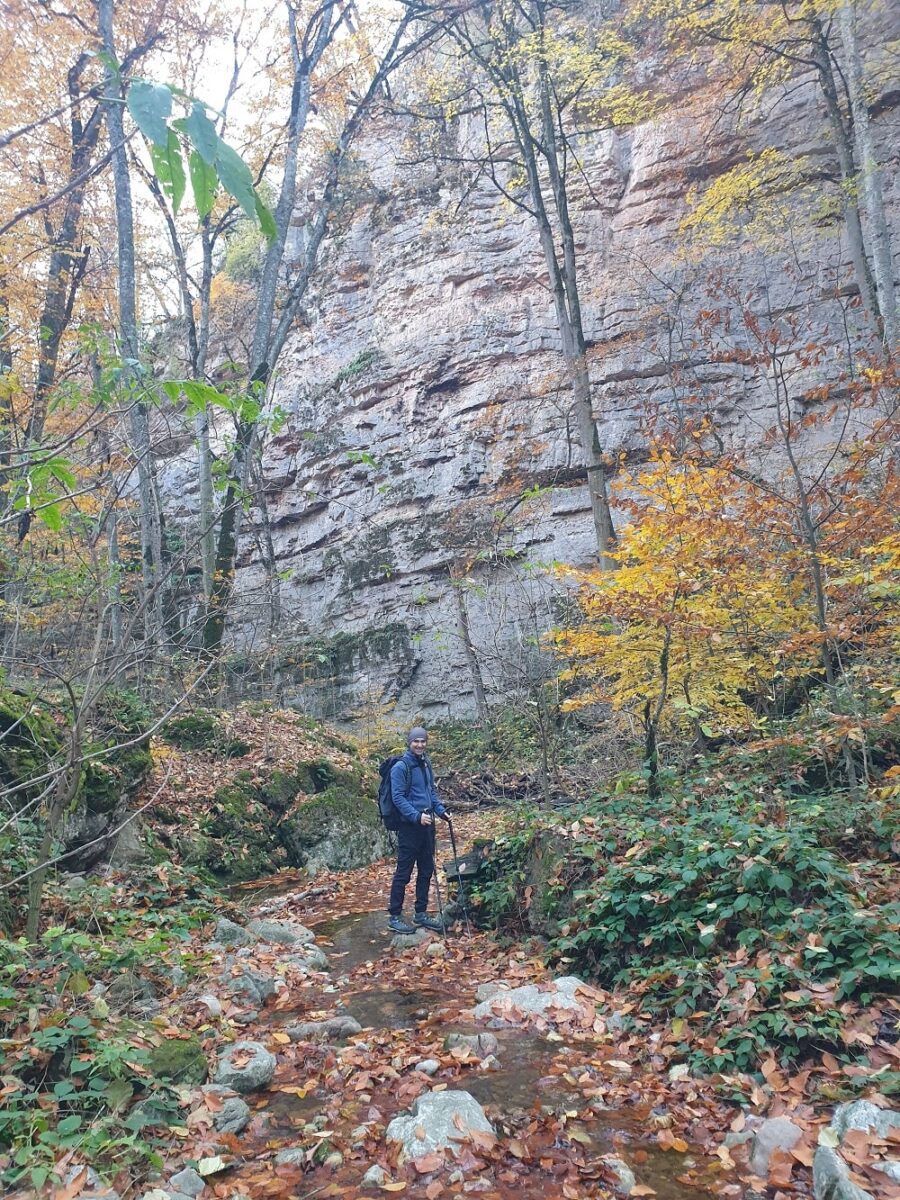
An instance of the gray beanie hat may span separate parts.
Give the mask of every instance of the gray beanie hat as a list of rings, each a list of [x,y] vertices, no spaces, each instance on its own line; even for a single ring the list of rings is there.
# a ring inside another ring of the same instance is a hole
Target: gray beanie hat
[[[428,735],[427,730],[423,727],[414,727],[410,729],[407,738],[407,747],[411,744],[413,740],[422,739],[427,740]]]

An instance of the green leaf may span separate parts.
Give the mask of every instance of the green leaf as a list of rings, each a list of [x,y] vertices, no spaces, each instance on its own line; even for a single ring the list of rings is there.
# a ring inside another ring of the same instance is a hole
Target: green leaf
[[[31,1168],[30,1177],[32,1185],[36,1191],[40,1192],[44,1185],[50,1173],[50,1167],[39,1166]]]
[[[189,168],[194,201],[197,212],[201,220],[210,214],[215,202],[218,178],[215,168],[207,164],[197,150],[192,150],[189,159]]]
[[[184,129],[191,143],[204,163],[210,167],[215,166],[219,145],[219,137],[213,124],[206,115],[205,109],[202,103],[194,102],[190,113],[184,122]]]
[[[199,381],[182,381],[181,387],[189,402],[189,411],[190,415],[206,410],[209,406],[220,406],[230,411],[233,407],[230,397],[220,392],[212,386]]]
[[[239,204],[247,216],[253,218],[256,214],[256,201],[251,172],[238,153],[219,138],[216,159],[216,167],[219,179],[226,190]]]
[[[105,1096],[111,1110],[116,1111],[120,1109],[131,1099],[134,1090],[132,1084],[126,1080],[118,1079],[110,1081],[105,1089]]]
[[[262,232],[268,241],[273,241],[277,234],[277,230],[273,214],[261,199],[258,192],[254,189],[255,210]]]
[[[169,130],[166,144],[164,148],[154,145],[150,147],[151,158],[155,173],[172,204],[173,210],[177,214],[185,192],[186,180],[180,143],[177,135],[174,130]]]
[[[64,990],[76,996],[85,994],[91,988],[91,983],[87,976],[82,972],[77,971],[68,977]]]
[[[57,505],[51,504],[39,509],[36,514],[43,524],[53,532],[59,532],[62,528],[63,522],[62,515]]]
[[[165,393],[173,404],[178,402],[181,392],[181,383],[177,381],[162,381],[162,388]]]
[[[57,1131],[63,1135],[70,1134],[79,1128],[82,1122],[82,1116],[74,1114],[62,1119],[59,1123]]]
[[[163,148],[167,145],[169,134],[167,122],[172,106],[172,94],[168,87],[143,80],[137,79],[132,82],[127,99],[127,108],[141,131],[153,145]]]

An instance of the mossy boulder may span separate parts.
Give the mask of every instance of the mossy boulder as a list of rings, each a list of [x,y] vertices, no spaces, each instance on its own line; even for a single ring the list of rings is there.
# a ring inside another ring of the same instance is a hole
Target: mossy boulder
[[[229,737],[222,727],[219,714],[209,711],[198,711],[173,718],[166,722],[159,733],[163,740],[179,749],[187,751],[207,751],[231,758],[243,757],[252,749],[249,743],[239,738]]]
[[[184,750],[217,750],[220,736],[219,723],[214,715],[207,713],[192,713],[173,718],[166,722],[160,732],[160,736],[171,745]]]
[[[13,787],[38,778],[45,773],[51,761],[63,752],[63,734],[46,704],[27,694],[4,689],[0,693],[0,780],[6,787]],[[23,787],[17,794],[21,806],[41,790],[42,784]]]
[[[389,852],[389,841],[373,799],[336,784],[300,806],[280,823],[279,836],[287,854],[289,865],[306,868],[312,874],[325,870],[344,870],[366,865]]]
[[[255,878],[273,872],[283,865],[284,855],[280,852],[276,818],[262,801],[258,789],[249,784],[234,782],[217,790],[209,804],[208,810],[199,825],[199,837],[192,840],[185,858],[194,865],[203,866],[218,877],[237,881]]]
[[[195,1085],[205,1082],[208,1074],[209,1065],[199,1039],[193,1035],[187,1038],[166,1038],[150,1052],[149,1067],[154,1078],[159,1081],[167,1080],[176,1083]]]

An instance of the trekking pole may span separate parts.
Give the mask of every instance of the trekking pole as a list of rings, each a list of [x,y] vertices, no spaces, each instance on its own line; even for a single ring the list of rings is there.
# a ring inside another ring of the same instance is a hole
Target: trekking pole
[[[465,891],[459,864],[458,853],[455,837],[454,827],[451,819],[448,816],[447,821],[449,829],[452,851],[457,875],[459,890],[459,903],[463,913],[468,937],[471,937],[472,931],[469,916],[465,899]]]
[[[446,925],[438,876],[439,874],[436,859],[436,815],[434,801],[432,796],[430,814],[431,812],[432,854],[433,876],[441,925],[442,936],[446,939]]]

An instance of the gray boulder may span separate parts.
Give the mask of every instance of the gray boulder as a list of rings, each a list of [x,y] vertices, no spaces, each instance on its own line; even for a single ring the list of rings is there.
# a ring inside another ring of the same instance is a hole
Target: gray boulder
[[[276,1066],[275,1056],[259,1043],[252,1041],[242,1041],[229,1046],[218,1062],[215,1075],[215,1082],[242,1094],[258,1090],[266,1086],[272,1079]]]
[[[575,994],[582,982],[575,977],[564,977],[552,982],[546,990],[532,984],[497,992],[475,1006],[474,1015],[476,1019],[490,1019],[515,1024],[519,1013],[536,1016],[544,1016],[549,1008],[568,1010],[577,1010],[580,1006]]]
[[[214,1095],[221,1099],[222,1107],[215,1110],[212,1114],[214,1128],[221,1133],[240,1134],[249,1122],[251,1117],[251,1111],[246,1102],[233,1092],[230,1088],[217,1084],[209,1084],[201,1088],[204,1095]]]
[[[315,935],[311,930],[297,922],[285,919],[253,919],[246,925],[246,931],[259,940],[287,946],[302,944],[311,945],[315,940]]]
[[[830,1147],[819,1145],[816,1150],[813,1161],[813,1184],[815,1200],[873,1200],[871,1194],[852,1182],[849,1176],[849,1170],[841,1157]]]
[[[247,946],[253,944],[255,939],[241,926],[227,918],[219,917],[214,932],[214,942],[222,946]]]
[[[206,1185],[202,1177],[192,1168],[188,1167],[172,1176],[169,1181],[170,1187],[180,1193],[193,1197],[199,1196]]]
[[[873,1130],[880,1137],[886,1137],[888,1130],[892,1128],[900,1128],[900,1112],[891,1109],[881,1108],[864,1099],[840,1105],[833,1114],[831,1126],[842,1141],[848,1131],[855,1130],[866,1132]]]
[[[417,946],[430,940],[430,932],[425,929],[418,929],[415,933],[409,934],[397,934],[392,937],[390,944],[392,948],[402,950]]]
[[[299,1023],[288,1026],[285,1030],[292,1042],[307,1041],[340,1040],[360,1032],[362,1027],[356,1019],[348,1015],[342,1015],[320,1021]]]
[[[328,960],[323,950],[318,947],[310,945],[303,947],[302,953],[294,953],[282,959],[283,963],[306,972],[320,970],[327,970]]]
[[[508,986],[498,981],[494,981],[481,984],[476,990],[476,999],[479,1001],[485,1001],[499,994],[510,991]]]
[[[258,1007],[263,1005],[267,999],[276,994],[280,979],[251,968],[245,968],[240,975],[230,982],[230,991],[233,996],[246,1000]]]
[[[418,1062],[413,1069],[428,1076],[434,1076],[440,1068],[440,1062],[435,1059],[428,1059]]]
[[[453,1049],[457,1047],[463,1047],[475,1056],[482,1059],[495,1054],[499,1049],[499,1043],[495,1035],[491,1033],[485,1032],[477,1034],[462,1034],[458,1033],[450,1034],[445,1038],[444,1045],[446,1049]]]
[[[772,1153],[777,1149],[789,1151],[802,1136],[802,1130],[786,1117],[781,1116],[764,1120],[755,1132],[749,1160],[751,1171],[758,1176],[767,1177]]]
[[[390,1122],[386,1131],[387,1139],[401,1142],[406,1158],[415,1159],[433,1151],[449,1148],[456,1151],[464,1140],[466,1130],[494,1133],[493,1127],[480,1104],[466,1091],[428,1092],[418,1097],[408,1115],[400,1115]]]

